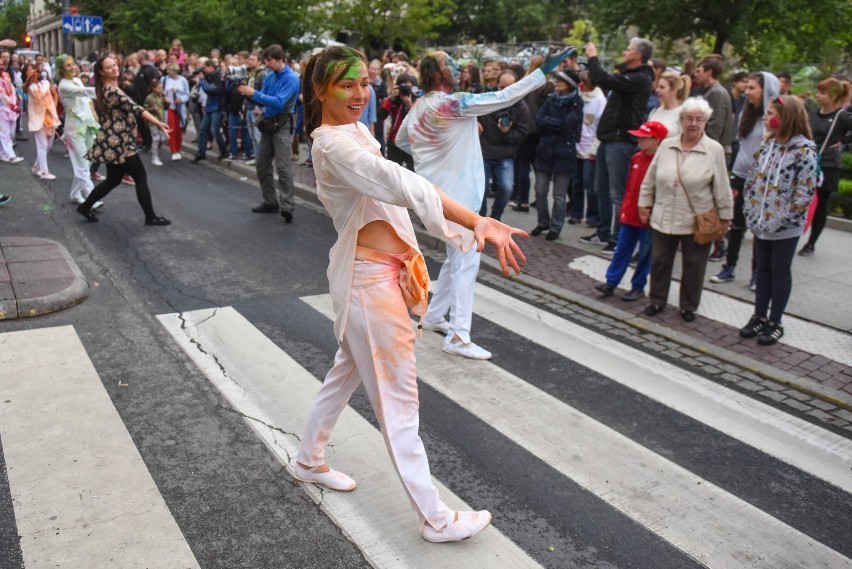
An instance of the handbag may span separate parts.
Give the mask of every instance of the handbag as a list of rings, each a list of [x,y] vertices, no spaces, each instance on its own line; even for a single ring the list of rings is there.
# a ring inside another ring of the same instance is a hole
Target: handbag
[[[720,219],[715,205],[709,210],[699,214],[693,207],[687,190],[683,184],[681,179],[680,172],[682,162],[679,155],[677,163],[677,178],[680,185],[695,216],[695,227],[693,237],[695,242],[701,245],[717,241],[723,238],[726,232],[725,226]]]
[[[421,317],[421,322],[428,304],[428,297],[429,279],[425,261],[421,253],[415,249],[411,249],[404,260],[391,254],[360,246],[356,246],[356,258],[375,262],[399,268],[399,287],[403,300],[411,313]],[[422,330],[422,326],[417,327]]]
[[[276,133],[284,124],[284,114],[280,114],[272,117],[263,117],[257,121],[256,126],[262,134],[271,135]]]

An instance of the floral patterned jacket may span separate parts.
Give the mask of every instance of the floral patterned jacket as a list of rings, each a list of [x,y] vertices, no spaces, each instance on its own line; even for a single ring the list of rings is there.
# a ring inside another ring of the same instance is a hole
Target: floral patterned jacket
[[[121,164],[128,158],[138,153],[135,142],[137,125],[136,114],[145,111],[121,90],[115,87],[108,86],[104,89],[103,96],[106,113],[100,117],[101,126],[93,145],[85,156],[91,162]]]
[[[756,152],[751,173],[744,186],[744,213],[747,227],[760,239],[775,240],[797,237],[803,234],[808,209],[817,187],[817,152],[814,142],[799,135],[782,145],[771,138],[763,143]]]

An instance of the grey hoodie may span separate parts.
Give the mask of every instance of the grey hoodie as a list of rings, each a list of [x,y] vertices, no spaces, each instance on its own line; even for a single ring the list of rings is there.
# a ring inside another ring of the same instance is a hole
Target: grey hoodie
[[[740,146],[732,169],[732,173],[737,176],[744,179],[748,179],[754,160],[754,154],[763,141],[764,131],[762,120],[758,120],[750,132],[744,138],[738,137]],[[774,74],[767,72],[761,72],[763,76],[763,106],[764,112],[769,106],[770,102],[779,96],[780,92],[780,82]],[[740,114],[740,121],[743,115]]]

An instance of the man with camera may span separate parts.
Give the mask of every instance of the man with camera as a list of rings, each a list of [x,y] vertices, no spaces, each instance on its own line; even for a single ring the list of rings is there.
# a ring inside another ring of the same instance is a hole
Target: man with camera
[[[415,82],[414,78],[407,74],[400,74],[396,80],[396,85],[392,90],[390,96],[385,98],[377,114],[378,122],[382,123],[390,116],[391,124],[387,133],[387,159],[413,170],[413,161],[412,156],[398,147],[396,143],[397,134],[402,123],[417,97],[413,90]]]
[[[207,59],[203,65],[202,69],[195,74],[200,76],[199,83],[200,87],[207,96],[201,127],[201,131],[199,136],[198,151],[191,163],[195,164],[206,159],[207,144],[211,129],[220,152],[219,159],[228,158],[228,152],[221,127],[222,123],[222,111],[224,88],[221,72],[217,60]]]
[[[256,151],[256,170],[263,196],[263,203],[251,209],[256,213],[272,213],[279,212],[287,223],[292,222],[294,206],[294,186],[291,165],[291,145],[289,129],[282,128],[289,123],[294,106],[299,93],[300,83],[299,77],[286,65],[286,55],[283,48],[276,43],[264,49],[263,58],[268,71],[261,90],[244,84],[238,88],[239,92],[253,102],[263,107],[262,117],[257,124],[261,134],[260,142]],[[279,192],[276,200],[272,167],[274,161],[279,180]]]
[[[228,66],[225,86],[227,94],[226,101],[230,147],[230,156],[236,160],[239,153],[239,142],[241,138],[245,153],[245,159],[250,161],[253,157],[254,147],[247,128],[245,104],[246,99],[238,90],[239,86],[248,85],[248,71],[245,65]]]
[[[519,146],[528,132],[530,119],[527,105],[523,99],[509,107],[479,118],[480,142],[483,157],[486,189],[493,178],[499,191],[492,204],[491,217],[499,221],[513,191],[514,181],[514,160]],[[507,69],[498,76],[497,90],[501,91],[517,81],[516,73]],[[479,215],[487,216],[487,190],[483,196]]]

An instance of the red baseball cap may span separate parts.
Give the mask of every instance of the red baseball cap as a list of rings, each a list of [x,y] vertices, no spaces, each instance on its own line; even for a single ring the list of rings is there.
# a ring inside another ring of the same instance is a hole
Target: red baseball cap
[[[666,138],[668,134],[668,130],[666,126],[659,122],[655,121],[647,121],[641,125],[638,129],[630,130],[627,132],[637,137],[653,137],[661,140]]]

